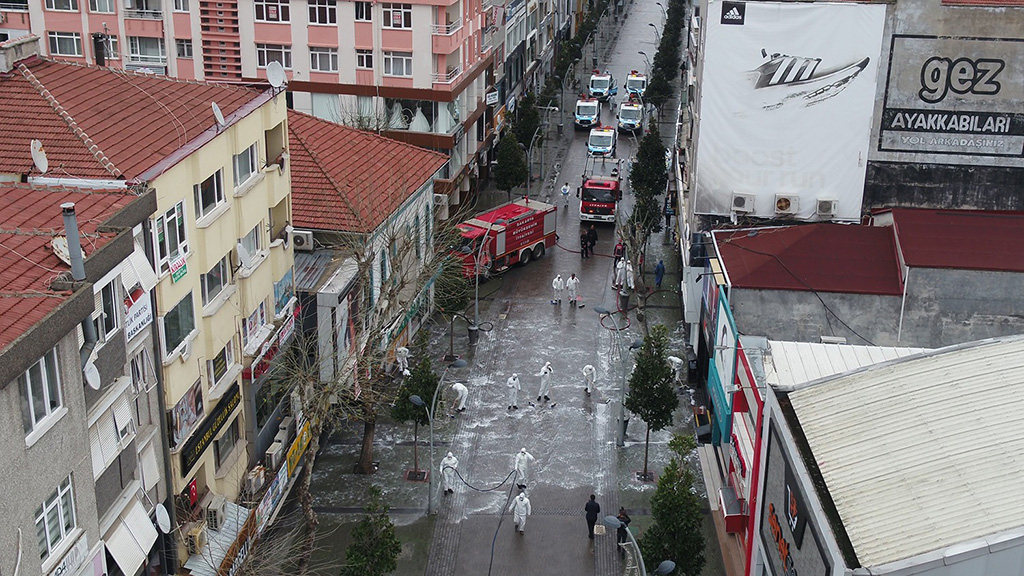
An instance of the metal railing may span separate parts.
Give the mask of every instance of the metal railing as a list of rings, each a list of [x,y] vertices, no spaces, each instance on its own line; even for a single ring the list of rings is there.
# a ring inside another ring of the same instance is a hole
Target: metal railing
[[[436,24],[432,25],[432,34],[449,36],[461,29],[463,25],[461,19],[458,22],[446,25],[442,25]]]
[[[433,83],[452,83],[462,72],[461,65],[452,67],[447,73],[433,73]]]
[[[167,56],[158,56],[135,54],[129,54],[127,57],[129,63],[162,66],[166,66],[168,61]]]
[[[0,11],[27,11],[29,7],[28,4],[28,0],[23,0],[22,2],[12,1],[0,2]]]
[[[125,18],[156,20],[163,20],[163,14],[162,10],[149,10],[129,9],[125,9],[123,13]]]

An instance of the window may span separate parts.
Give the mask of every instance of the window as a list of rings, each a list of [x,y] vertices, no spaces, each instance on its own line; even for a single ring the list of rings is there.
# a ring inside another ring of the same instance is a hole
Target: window
[[[311,71],[330,72],[338,72],[338,50],[333,48],[310,47]]]
[[[96,309],[94,313],[93,322],[98,338],[100,342],[105,342],[110,334],[116,331],[120,325],[118,313],[119,308],[118,303],[121,302],[117,287],[118,282],[112,281],[103,287],[96,296]]]
[[[69,11],[78,11],[78,0],[46,0],[46,8],[50,10]]]
[[[292,65],[291,56],[291,50],[290,46],[267,44],[257,44],[257,59],[258,67],[265,68],[270,62],[275,61],[281,63],[284,68],[291,69]]]
[[[239,242],[249,255],[254,256],[259,253],[263,246],[260,232],[261,224],[258,224],[243,238],[239,240]]]
[[[201,275],[202,302],[204,307],[214,300],[222,291],[229,281],[228,271],[229,267],[228,262],[228,256],[226,255],[206,273]]]
[[[421,251],[421,235],[420,216],[417,214],[414,219],[414,234],[415,252],[417,260],[422,260]]]
[[[210,360],[207,361],[207,374],[210,388],[216,385],[224,378],[233,363],[233,346],[231,340]]]
[[[265,303],[261,301],[256,309],[248,316],[242,327],[243,335],[243,346],[248,347],[250,343],[251,339],[255,338],[263,326],[267,323]]]
[[[57,350],[55,347],[18,378],[21,394],[23,422],[26,434],[33,432],[62,406]]]
[[[286,370],[276,370],[255,393],[256,415],[256,429],[260,430],[270,422],[271,417],[282,400],[290,390],[292,383]]]
[[[61,32],[48,32],[49,44],[49,50],[52,55],[73,56],[82,56],[82,48],[81,37],[79,33]]]
[[[159,273],[169,272],[171,261],[187,254],[188,250],[188,244],[185,221],[184,201],[182,201],[155,220],[154,227],[155,243],[157,247],[158,265]]]
[[[193,58],[193,47],[191,39],[175,39],[176,53],[178,58]]]
[[[137,37],[129,37],[129,60],[137,63],[162,65],[166,63],[166,55],[165,46],[163,38]]]
[[[412,28],[412,4],[382,3],[383,15],[382,25],[386,28]]]
[[[256,21],[269,22],[290,22],[289,0],[254,0],[255,8],[255,17]]]
[[[162,319],[165,347],[165,356],[169,356],[179,348],[195,327],[194,310],[192,295],[190,291],[186,296],[171,309]]]
[[[387,252],[383,249],[380,253],[380,272],[382,285],[387,279],[388,275],[387,256]]]
[[[337,7],[336,0],[308,0],[309,18],[310,24],[336,24],[337,20]]]
[[[190,8],[189,4],[189,0],[174,0],[174,6],[173,10],[176,12],[189,12]]]
[[[231,454],[232,450],[239,440],[239,433],[238,418],[236,417],[228,427],[220,438],[214,441],[215,461],[216,468],[220,468],[229,455]]]
[[[90,12],[99,13],[114,13],[115,0],[89,0]]]
[[[119,41],[117,37],[112,35],[107,35],[106,44],[106,59],[111,60],[120,59],[119,45]]]
[[[372,21],[372,3],[363,1],[355,1],[355,21]]]
[[[384,52],[384,74],[392,76],[412,76],[412,54],[408,52]]]
[[[212,210],[225,201],[222,181],[221,170],[219,170],[213,174],[201,183],[194,185],[194,197],[196,216],[197,220],[212,212]]]
[[[45,561],[50,556],[63,540],[69,536],[76,526],[72,485],[72,478],[70,474],[49,497],[37,508],[35,518],[41,561]]]
[[[239,154],[233,156],[234,185],[236,189],[250,179],[257,172],[257,158],[258,150],[257,143],[253,143],[246,150]]]
[[[373,59],[372,50],[368,50],[356,49],[356,64],[357,68],[366,69],[373,69]]]

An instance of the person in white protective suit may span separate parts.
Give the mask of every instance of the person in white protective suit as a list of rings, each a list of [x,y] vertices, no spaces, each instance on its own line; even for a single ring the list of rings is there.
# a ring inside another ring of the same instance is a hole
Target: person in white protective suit
[[[552,304],[560,304],[562,299],[562,294],[565,287],[565,283],[560,275],[556,275],[552,282],[553,294]]]
[[[518,409],[518,394],[521,389],[521,385],[517,374],[513,373],[507,380],[508,394],[508,410]]]
[[[514,470],[516,473],[517,486],[521,489],[525,489],[526,487],[529,464],[535,460],[534,456],[528,452],[524,446],[514,457]]]
[[[613,287],[617,289],[622,287],[626,278],[626,261],[624,257],[616,263],[613,283]]]
[[[458,412],[463,412],[465,409],[465,405],[468,394],[468,388],[463,384],[459,383],[455,383],[451,386],[451,390],[457,394],[457,395],[451,407]]]
[[[402,346],[395,349],[395,358],[400,373],[404,375],[409,375],[408,367],[409,349],[406,347]]]
[[[565,282],[569,301],[572,306],[576,306],[577,303],[578,289],[580,282],[579,278],[573,273]]]
[[[540,377],[540,385],[537,400],[539,403],[543,397],[544,402],[550,400],[548,393],[550,386],[550,376],[553,371],[550,362],[546,362],[540,371],[536,375]]]
[[[596,378],[596,370],[592,365],[588,364],[581,369],[584,376],[584,388],[587,395],[591,395],[591,389],[594,385]]]
[[[520,492],[518,496],[514,498],[509,507],[508,510],[514,514],[514,527],[520,534],[524,534],[525,526],[528,517],[532,511],[531,504],[524,492]]]
[[[443,458],[440,464],[440,470],[442,474],[442,484],[443,490],[446,495],[454,492],[456,472],[458,465],[458,459],[454,456],[452,452],[448,452],[445,458]]]
[[[677,385],[682,385],[683,379],[683,373],[686,363],[681,358],[674,356],[669,356],[666,358],[674,371],[675,381]]]

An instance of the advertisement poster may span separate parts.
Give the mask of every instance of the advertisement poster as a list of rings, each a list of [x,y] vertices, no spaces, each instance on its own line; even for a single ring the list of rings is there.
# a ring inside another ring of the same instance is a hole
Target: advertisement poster
[[[1024,97],[1024,39],[973,38],[893,35],[878,145],[878,151],[915,153],[914,162],[948,163],[952,156],[963,156],[968,161],[1001,158],[1000,165],[1024,166],[1024,116],[1020,104]]]
[[[886,7],[881,4],[723,2],[709,4],[700,107],[700,118],[695,170],[695,213],[726,216],[740,215],[770,218],[782,215],[802,220],[858,220],[860,216]]]
[[[176,449],[189,435],[195,426],[205,416],[201,380],[197,380],[193,386],[181,397],[170,412],[170,422],[171,450]]]

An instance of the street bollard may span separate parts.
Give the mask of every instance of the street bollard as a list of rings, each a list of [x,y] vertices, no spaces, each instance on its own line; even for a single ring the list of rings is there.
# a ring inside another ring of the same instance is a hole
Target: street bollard
[[[557,126],[557,133],[559,136],[563,135],[563,127],[564,127],[563,123],[558,123]]]
[[[476,346],[479,336],[479,329],[477,326],[470,324],[467,329],[468,330],[469,346]]]
[[[618,307],[620,311],[624,311],[628,310],[629,304],[629,292],[624,288],[619,291],[618,296]]]

